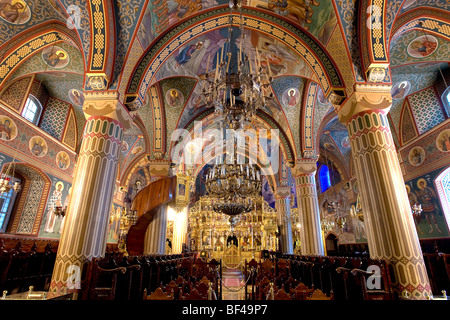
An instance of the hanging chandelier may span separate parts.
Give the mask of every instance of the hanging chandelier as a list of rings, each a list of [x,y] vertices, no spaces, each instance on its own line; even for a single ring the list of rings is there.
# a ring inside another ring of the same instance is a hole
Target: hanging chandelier
[[[12,177],[14,177],[15,171],[15,155],[12,162],[13,163],[10,163],[5,173],[1,173],[0,178],[0,194],[4,194],[9,192],[12,189],[16,192],[20,191],[21,187],[21,183],[17,181],[13,183],[11,180]]]
[[[215,212],[233,216],[248,212],[254,209],[254,205],[252,199],[258,196],[261,190],[261,174],[259,168],[255,165],[247,163],[239,164],[237,160],[237,145],[235,140],[234,151],[234,156],[231,163],[218,163],[207,173],[205,181],[206,190],[210,196],[215,199],[212,202],[212,207]]]
[[[228,37],[220,52],[216,53],[216,67],[214,77],[209,73],[211,56],[208,56],[204,82],[202,92],[206,102],[206,107],[210,108],[214,108],[216,114],[223,116],[226,124],[232,129],[238,129],[243,127],[244,123],[251,120],[258,109],[262,108],[268,100],[273,99],[273,95],[269,87],[272,80],[272,76],[269,63],[266,64],[267,68],[262,67],[261,59],[257,48],[254,55],[253,52],[243,52],[242,45],[247,41],[244,33],[242,12],[241,9],[241,0],[230,0],[230,12],[228,33]],[[233,38],[233,10],[237,10],[240,14],[239,25],[240,23],[240,38],[238,50],[232,50]]]

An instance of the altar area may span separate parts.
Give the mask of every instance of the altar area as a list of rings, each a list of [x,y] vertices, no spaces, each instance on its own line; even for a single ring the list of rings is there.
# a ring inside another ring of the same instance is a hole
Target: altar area
[[[275,209],[271,208],[265,200],[261,196],[253,200],[254,206],[254,210],[234,216],[217,213],[212,209],[212,202],[211,198],[207,196],[203,196],[190,208],[188,216],[188,243],[190,251],[199,251],[207,257],[222,261],[224,268],[239,268],[245,265],[245,260],[249,261],[254,258],[261,259],[260,254],[262,250],[267,250],[276,251],[278,247],[278,238],[277,215]]]

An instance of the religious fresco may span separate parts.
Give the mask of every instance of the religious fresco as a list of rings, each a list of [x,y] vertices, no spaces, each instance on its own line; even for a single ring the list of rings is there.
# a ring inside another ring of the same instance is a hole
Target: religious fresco
[[[408,156],[409,161],[411,165],[416,166],[420,166],[425,160],[425,150],[422,148],[417,146],[417,147],[412,148]]]
[[[68,155],[65,151],[59,151],[56,157],[56,163],[58,167],[62,170],[66,170],[69,167],[70,163],[70,159]]]
[[[408,64],[428,62],[439,62],[448,60],[448,53],[450,49],[450,42],[438,36],[433,36],[429,34],[424,35],[422,30],[411,30],[410,32],[406,32],[397,36],[391,40],[389,50],[390,48],[390,64],[391,68],[395,68],[395,67]]]
[[[331,0],[314,0],[310,1],[294,0],[248,0],[248,5],[269,10],[272,12],[288,19],[295,23],[299,24],[306,30],[307,30],[317,38],[323,44],[327,43],[333,29],[337,22],[336,15]]]
[[[271,186],[266,176],[264,174],[262,177],[262,194],[264,201],[266,201],[271,208],[275,209],[275,205],[276,199]]]
[[[0,18],[7,22],[7,23],[19,25],[20,24],[25,24],[30,19],[31,15],[30,8],[26,2],[22,0],[3,0],[0,4]]]
[[[417,230],[419,239],[436,238],[449,236],[449,232],[446,221],[436,187],[434,182],[436,178],[445,168],[441,168],[405,182],[405,187],[406,187],[411,207],[416,203],[421,205],[423,210],[421,214],[413,215]]]
[[[193,192],[191,192],[191,203],[195,203],[199,200],[201,196],[203,196],[207,195],[206,186],[205,187],[206,176],[209,171],[213,167],[209,164],[206,164],[200,171],[197,176],[196,178]]]
[[[17,127],[14,121],[10,118],[6,116],[2,115],[1,117],[0,115],[0,139],[10,141],[15,139],[18,133]]]
[[[65,216],[55,214],[55,208],[60,207],[63,209],[67,207],[69,202],[70,196],[72,189],[72,184],[66,181],[60,179],[49,174],[48,175],[52,184],[49,193],[48,200],[43,213],[39,232],[38,236],[41,237],[56,239],[59,239],[64,225],[65,220]]]
[[[44,48],[42,51],[42,58],[46,64],[50,67],[56,68],[57,69],[64,68],[69,62],[70,58],[68,54],[65,50],[58,46],[49,46],[51,47]]]
[[[408,81],[401,81],[393,86],[391,90],[391,95],[393,99],[403,99],[408,94],[411,89],[411,83]]]
[[[70,18],[69,17],[69,16],[65,9],[61,4],[60,1],[56,0],[48,0],[48,2],[57,13],[64,19]]]
[[[216,0],[177,1],[171,0],[150,0],[145,10],[142,21],[139,27],[138,36],[140,42],[144,49],[148,47],[156,37],[173,25],[181,20],[201,11],[211,8],[220,4],[229,3],[225,0],[214,1]]]
[[[450,152],[450,129],[448,129],[441,132],[436,139],[436,145],[438,150],[444,152]]]
[[[83,92],[80,91],[76,89],[71,89],[68,94],[70,100],[75,106],[82,107],[85,98]]]
[[[439,130],[434,130],[429,133],[422,136],[420,140],[414,142],[407,147],[400,150],[401,159],[403,160],[404,172],[407,178],[413,175],[417,169],[432,165],[444,157],[449,152],[442,149],[444,145],[443,137],[446,137],[445,133],[450,134],[450,123],[445,125]],[[412,149],[417,147],[421,147],[424,151],[427,157],[423,157],[423,161],[420,167],[414,166],[409,157]],[[450,143],[446,144],[450,145]]]
[[[429,35],[426,35],[418,37],[417,38],[410,42],[407,48],[407,51],[409,55],[415,58],[419,58],[426,57],[430,55],[437,49],[438,43],[437,39],[433,36]]]
[[[118,204],[114,203],[113,202],[111,209],[109,220],[106,243],[118,243],[120,234],[120,219],[123,208],[123,207]]]
[[[47,154],[48,148],[46,141],[41,137],[39,136],[33,136],[29,141],[29,150],[34,156],[39,157],[43,157]]]

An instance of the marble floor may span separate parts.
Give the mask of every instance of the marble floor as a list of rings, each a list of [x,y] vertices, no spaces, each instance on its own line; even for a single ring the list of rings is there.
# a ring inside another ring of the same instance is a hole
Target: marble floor
[[[245,281],[244,277],[243,272],[238,269],[222,269],[222,300],[244,300],[245,295],[245,291],[244,287]]]

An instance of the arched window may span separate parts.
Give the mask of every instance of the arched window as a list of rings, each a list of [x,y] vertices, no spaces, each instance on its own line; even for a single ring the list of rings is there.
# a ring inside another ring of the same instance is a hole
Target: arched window
[[[319,170],[319,178],[321,190],[322,194],[324,192],[331,186],[331,182],[329,169],[327,165],[322,165]]]
[[[450,87],[448,87],[444,92],[441,97],[444,107],[446,114],[447,117],[450,117]]]
[[[42,111],[42,107],[38,99],[31,95],[29,95],[28,99],[22,112],[22,116],[34,124],[37,125]]]
[[[450,230],[450,167],[445,170],[435,179],[435,183],[438,193],[439,197],[444,213],[444,214],[447,224],[448,229]]]
[[[12,187],[8,192],[2,193],[0,193],[0,233],[2,233],[6,232],[6,229],[9,221],[16,197],[17,192],[15,192]],[[21,180],[10,176],[12,185],[16,182],[21,182]]]

